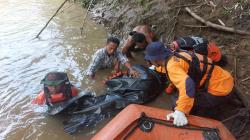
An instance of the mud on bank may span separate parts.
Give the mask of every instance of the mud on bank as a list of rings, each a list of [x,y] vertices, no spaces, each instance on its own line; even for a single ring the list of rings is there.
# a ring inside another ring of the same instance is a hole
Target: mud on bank
[[[203,36],[217,43],[227,57],[229,63],[227,67],[230,72],[234,75],[237,86],[242,93],[250,100],[250,78],[249,80],[250,72],[250,36],[231,33],[207,27],[189,15],[184,9],[186,5],[194,12],[206,20],[219,25],[225,24],[225,26],[234,28],[238,30],[242,30],[250,32],[250,2],[247,0],[236,0],[228,1],[230,0],[223,1],[217,0],[209,1],[203,0],[199,1],[193,0],[137,0],[130,1],[124,0],[100,0],[95,2],[92,8],[92,18],[97,22],[104,25],[106,27],[110,34],[114,34],[120,36],[123,40],[127,38],[128,34],[136,25],[143,24],[147,24],[153,27],[153,29],[159,36],[160,40],[166,43],[169,43],[176,37],[188,35],[198,35]],[[91,0],[85,0],[85,4]]]
[[[203,36],[217,43],[227,57],[229,63],[226,68],[231,72],[235,79],[237,89],[245,105],[249,107],[250,105],[250,56],[249,54],[250,50],[250,36],[227,32],[205,26],[205,25],[195,19],[186,12],[184,8],[187,6],[195,13],[207,21],[217,24],[233,28],[250,32],[250,2],[247,0],[211,0],[213,1],[205,0],[138,0],[130,0],[132,1],[124,0],[96,0],[91,10],[92,12],[92,17],[97,23],[104,24],[110,34],[113,34],[118,36],[124,40],[127,38],[128,34],[136,25],[143,24],[147,24],[153,27],[153,31],[159,35],[160,40],[166,43],[170,43],[175,37],[190,35],[198,35]],[[83,0],[86,4],[92,0]],[[249,115],[250,111],[248,111]]]

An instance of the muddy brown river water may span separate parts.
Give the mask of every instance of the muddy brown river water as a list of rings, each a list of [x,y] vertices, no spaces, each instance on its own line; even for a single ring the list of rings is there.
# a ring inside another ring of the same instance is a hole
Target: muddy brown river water
[[[67,72],[73,84],[82,89],[90,90],[96,93],[97,95],[101,93],[105,87],[102,83],[103,78],[108,74],[110,70],[98,72],[95,80],[90,80],[84,76],[84,72],[90,61],[91,57],[95,50],[104,46],[107,37],[107,33],[102,25],[98,25],[90,20],[86,21],[82,37],[80,34],[80,29],[83,17],[85,11],[81,9],[80,4],[67,3],[62,10],[52,21],[40,36],[40,39],[33,39],[40,30],[57,9],[64,0],[0,0],[0,139],[13,140],[67,140],[90,139],[96,131],[103,127],[104,123],[88,131],[81,131],[76,135],[69,135],[64,132],[62,122],[55,118],[46,116],[43,108],[31,104],[32,100],[42,88],[40,81],[48,71],[62,71]],[[165,108],[169,107],[168,99],[166,95],[161,95],[161,97],[148,105]],[[142,53],[136,57],[136,62],[142,62]]]

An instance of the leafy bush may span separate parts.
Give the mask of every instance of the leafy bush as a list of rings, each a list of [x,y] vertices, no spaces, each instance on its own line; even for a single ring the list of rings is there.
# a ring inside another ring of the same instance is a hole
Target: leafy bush
[[[80,1],[82,6],[86,8],[87,7],[88,7],[90,2],[92,1],[90,0],[73,0],[76,1]]]

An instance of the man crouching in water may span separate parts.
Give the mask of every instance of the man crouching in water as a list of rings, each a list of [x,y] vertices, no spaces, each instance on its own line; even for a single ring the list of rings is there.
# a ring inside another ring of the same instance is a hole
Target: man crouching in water
[[[135,27],[132,32],[129,33],[129,36],[125,42],[123,47],[122,48],[122,53],[126,55],[127,57],[132,58],[133,58],[131,51],[135,50],[135,46],[139,47],[141,49],[145,49],[147,45],[153,41],[156,41],[157,39],[155,34],[148,25],[139,25]]]
[[[41,80],[41,84],[45,85],[44,86],[44,88],[39,94],[33,101],[34,104],[42,105],[46,103],[48,106],[52,106],[57,103],[66,101],[73,97],[78,95],[79,91],[78,89],[70,84],[67,74],[62,72],[51,72],[47,74],[43,80]]]
[[[167,120],[173,118],[174,125],[181,126],[186,125],[188,122],[187,115],[191,113],[195,110],[203,110],[211,109],[215,107],[232,99],[234,95],[233,89],[234,83],[233,78],[230,73],[224,70],[220,67],[215,65],[214,64],[211,59],[196,53],[192,53],[185,51],[177,52],[173,52],[169,49],[164,47],[164,44],[160,42],[151,42],[146,48],[146,52],[145,59],[149,61],[156,66],[162,66],[166,70],[166,75],[172,84],[178,89],[178,93],[172,95],[172,99],[175,105],[174,112],[166,115]]]
[[[109,37],[107,40],[106,46],[104,48],[97,50],[93,57],[92,61],[89,66],[85,74],[94,79],[95,73],[98,69],[109,68],[113,67],[114,66],[115,71],[118,72],[120,71],[120,63],[124,64],[128,69],[130,73],[133,77],[138,77],[139,75],[139,73],[135,70],[134,70],[126,57],[118,50],[117,49],[119,46],[120,42],[118,38],[113,37]]]

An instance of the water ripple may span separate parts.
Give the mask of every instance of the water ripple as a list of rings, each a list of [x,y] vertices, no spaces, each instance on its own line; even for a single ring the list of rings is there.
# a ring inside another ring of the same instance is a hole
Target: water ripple
[[[56,139],[60,140],[81,139],[83,137],[73,137],[64,133],[61,121],[45,115],[46,108],[37,106],[30,104],[41,89],[40,81],[49,71],[60,71],[67,72],[72,82],[83,89],[91,87],[94,90],[96,85],[99,88],[98,82],[87,80],[83,73],[89,63],[92,54],[105,43],[106,34],[105,30],[102,26],[96,25],[93,22],[87,21],[86,28],[89,29],[84,32],[84,37],[80,35],[79,27],[81,26],[81,22],[76,22],[71,19],[78,16],[80,18],[76,20],[82,21],[82,9],[77,5],[73,5],[71,11],[66,11],[53,19],[49,25],[41,35],[39,39],[33,39],[58,7],[63,0],[27,0],[23,1],[17,0],[1,0],[0,9],[0,53],[0,104],[0,139],[14,140],[19,139],[31,140]],[[69,3],[66,7],[70,5]]]

